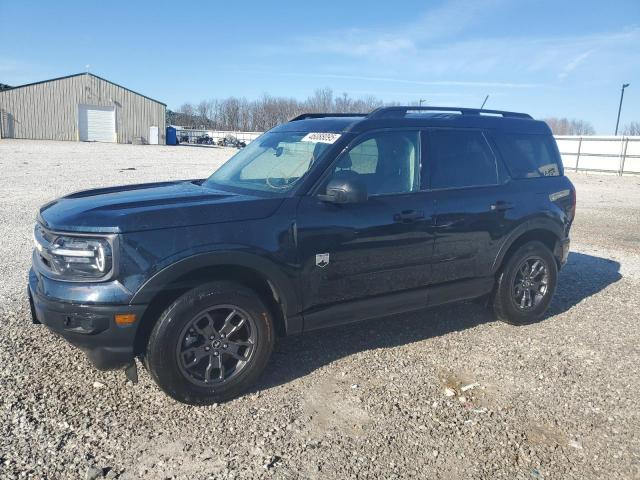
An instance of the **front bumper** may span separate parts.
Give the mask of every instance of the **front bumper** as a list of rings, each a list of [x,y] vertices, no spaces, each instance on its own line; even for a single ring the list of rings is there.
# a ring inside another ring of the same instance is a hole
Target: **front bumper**
[[[570,238],[566,238],[560,241],[559,241],[557,245],[558,251],[556,254],[562,268],[567,262],[570,250]]]
[[[96,305],[65,302],[38,293],[38,275],[32,270],[29,274],[28,294],[30,303],[33,323],[43,323],[52,331],[61,336],[70,343],[84,351],[95,367],[101,370],[117,369],[126,366],[134,360],[134,342],[138,325],[147,305]],[[115,324],[115,314],[136,314],[136,322],[131,325],[122,326]]]

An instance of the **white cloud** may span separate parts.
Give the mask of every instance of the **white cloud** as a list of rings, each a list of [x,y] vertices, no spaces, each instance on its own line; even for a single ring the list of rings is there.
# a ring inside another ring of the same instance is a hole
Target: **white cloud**
[[[414,85],[421,86],[444,86],[467,87],[485,87],[508,88],[532,88],[541,86],[540,84],[528,83],[487,82],[479,81],[444,80],[434,81],[424,81],[401,78],[357,75],[312,73],[308,74],[290,73],[284,75],[291,76],[309,76],[317,78],[339,79],[352,80],[361,80],[365,81]]]
[[[418,49],[416,43],[422,43],[450,37],[462,31],[495,4],[501,3],[505,0],[493,0],[482,4],[468,0],[459,0],[446,3],[442,6],[431,10],[405,25],[396,32],[386,32],[374,29],[352,28],[339,31],[329,32],[320,36],[302,37],[300,44],[303,50],[309,52],[322,52],[340,54],[358,57],[372,57],[376,58],[404,54],[416,53]]]
[[[312,37],[303,39],[302,44],[302,49],[309,53],[324,53],[339,54],[351,56],[382,56],[393,55],[401,52],[414,50],[415,46],[410,39],[400,36],[388,34],[374,34],[356,29],[352,29],[336,34],[329,34],[325,37]]]
[[[613,32],[599,32],[586,35],[527,36],[523,35],[502,36],[489,30],[486,36],[465,36],[460,33],[481,25],[484,17],[497,14],[495,7],[503,0],[496,0],[490,4],[460,1],[446,4],[401,27],[386,30],[354,28],[298,39],[278,50],[303,56],[312,54],[329,78],[359,79],[369,81],[423,85],[495,88],[527,88],[556,85],[582,66],[587,65],[598,74],[590,76],[592,80],[615,74],[609,66],[617,59],[627,57],[626,63],[639,56],[634,45],[640,44],[640,28],[634,27]]]
[[[558,75],[558,78],[561,80],[565,78],[572,72],[590,56],[595,50],[592,49],[587,51],[580,54],[565,65],[565,66]]]

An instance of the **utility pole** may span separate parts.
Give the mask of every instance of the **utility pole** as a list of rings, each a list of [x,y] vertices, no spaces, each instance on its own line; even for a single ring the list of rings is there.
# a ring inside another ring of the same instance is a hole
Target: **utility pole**
[[[627,83],[622,85],[621,92],[620,100],[617,118],[615,130],[615,136],[617,136],[618,132],[619,123],[621,112],[622,102],[623,104],[624,90],[631,84]]]

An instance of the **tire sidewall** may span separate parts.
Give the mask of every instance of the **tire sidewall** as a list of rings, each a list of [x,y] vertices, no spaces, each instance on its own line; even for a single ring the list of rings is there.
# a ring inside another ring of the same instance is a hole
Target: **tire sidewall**
[[[153,329],[147,349],[147,360],[150,371],[154,379],[163,390],[176,400],[190,404],[208,404],[223,401],[239,394],[257,378],[265,367],[272,350],[274,338],[273,324],[269,310],[254,292],[243,287],[229,282],[214,282],[196,288],[188,292],[174,302],[163,314]],[[206,308],[221,304],[237,306],[253,318],[256,329],[256,340],[255,349],[249,362],[237,375],[220,385],[209,387],[199,386],[189,381],[180,370],[176,354],[177,346],[186,323]]]

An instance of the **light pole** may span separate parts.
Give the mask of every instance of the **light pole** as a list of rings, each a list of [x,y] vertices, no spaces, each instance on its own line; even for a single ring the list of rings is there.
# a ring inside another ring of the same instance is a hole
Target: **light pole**
[[[627,83],[622,85],[621,92],[620,100],[617,118],[615,132],[615,136],[617,136],[620,117],[622,104],[624,95],[624,90],[631,84]]]
[[[420,108],[422,106],[423,102],[426,102],[426,99],[421,99],[419,100],[419,104]]]

